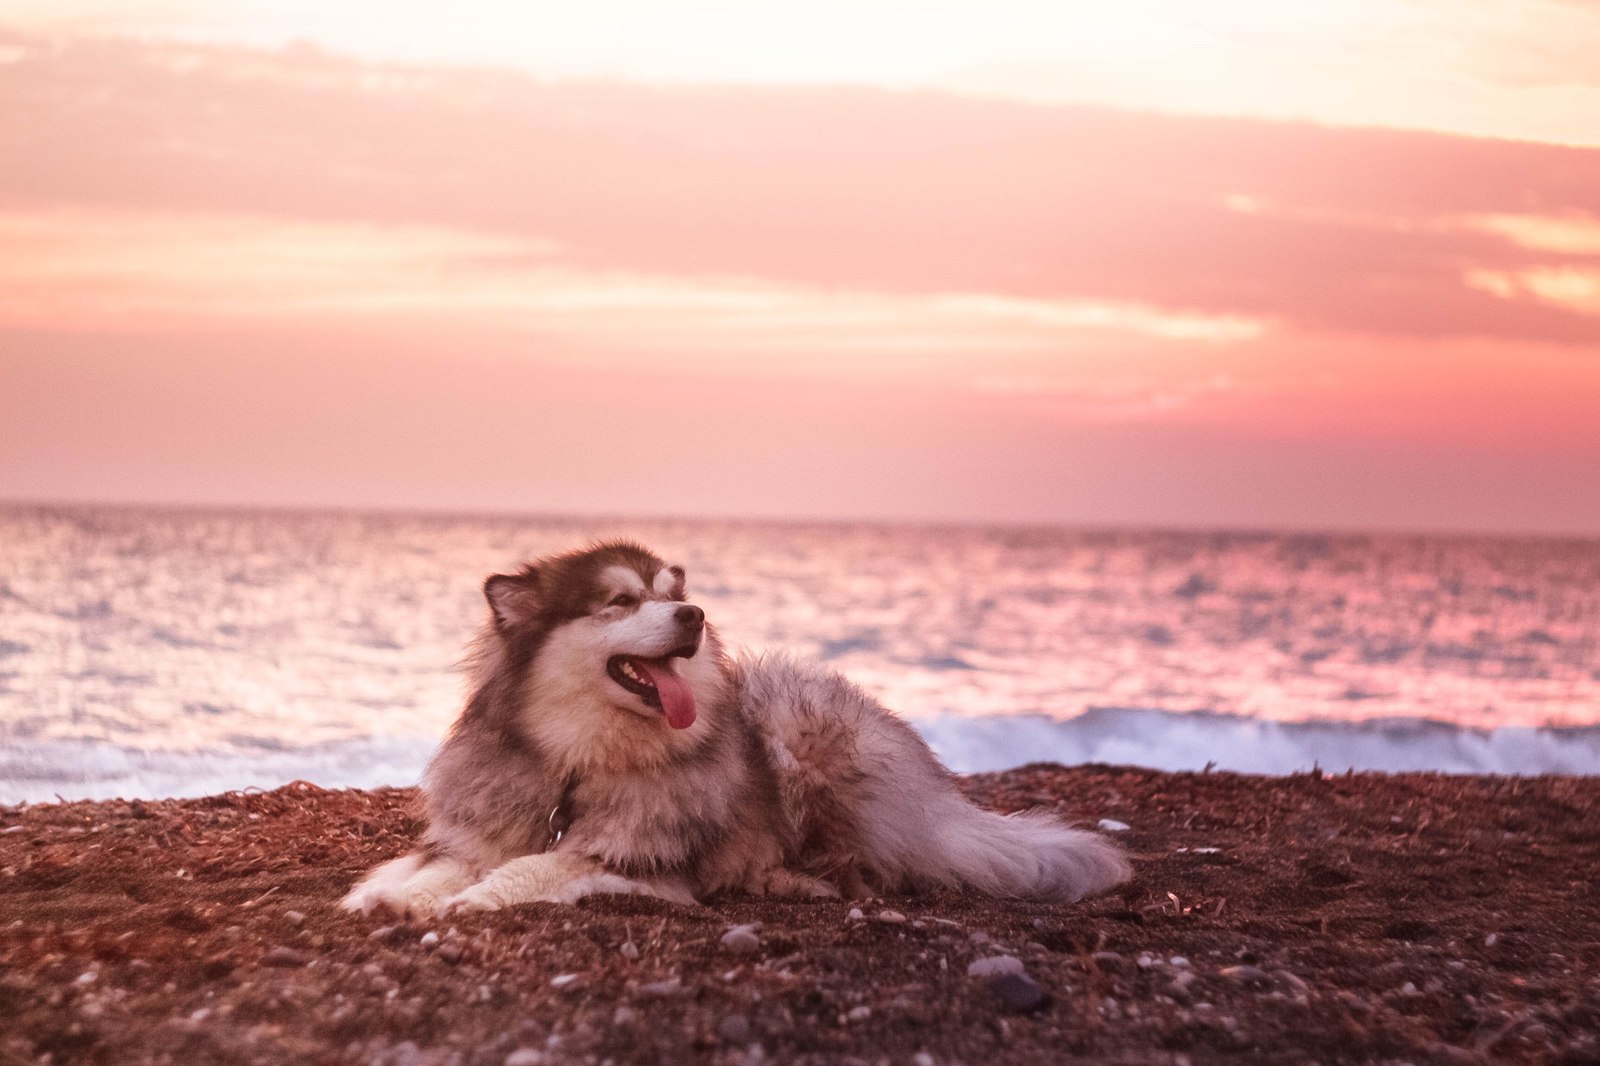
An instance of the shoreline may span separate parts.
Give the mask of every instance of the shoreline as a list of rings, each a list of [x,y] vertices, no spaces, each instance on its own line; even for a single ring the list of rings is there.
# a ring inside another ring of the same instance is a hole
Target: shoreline
[[[1113,818],[1135,862],[1135,880],[1103,897],[1066,905],[991,900],[952,892],[876,901],[772,901],[730,895],[693,909],[628,897],[422,922],[346,915],[336,901],[366,868],[405,849],[418,833],[414,790],[328,791],[306,784],[187,800],[44,803],[0,808],[0,1062],[353,1062],[408,1066],[661,1062],[1190,1062],[1230,1061],[1590,1062],[1600,1054],[1600,897],[1590,886],[1600,862],[1600,778],[1352,774],[1275,777],[1039,765],[962,778],[969,796],[1000,811],[1050,805],[1080,825]],[[1021,968],[1022,992],[987,973]]]

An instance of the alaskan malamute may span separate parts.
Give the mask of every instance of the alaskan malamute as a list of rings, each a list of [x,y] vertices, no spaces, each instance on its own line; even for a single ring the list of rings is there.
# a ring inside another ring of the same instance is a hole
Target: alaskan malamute
[[[1005,816],[969,804],[919,735],[865,692],[829,669],[779,656],[729,656],[700,608],[685,601],[685,572],[632,543],[611,542],[552,557],[485,581],[490,617],[477,640],[470,700],[424,774],[428,827],[420,850],[377,867],[345,897],[344,907],[364,912],[383,906],[404,913],[494,909],[530,901],[572,902],[594,893],[640,893],[689,904],[723,890],[794,896],[859,896],[944,887],[1035,899],[1069,900],[1105,890],[1128,877],[1129,865],[1111,841],[1037,811]]]

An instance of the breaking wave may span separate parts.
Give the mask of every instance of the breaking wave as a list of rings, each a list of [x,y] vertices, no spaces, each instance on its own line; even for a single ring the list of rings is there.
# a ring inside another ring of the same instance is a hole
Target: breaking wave
[[[1285,774],[1319,767],[1324,770],[1429,771],[1464,774],[1600,774],[1600,726],[1475,729],[1424,719],[1389,719],[1358,722],[1275,722],[1215,713],[1099,708],[1067,721],[1029,715],[972,717],[944,716],[914,720],[914,724],[949,766],[960,773],[1002,770],[1033,762],[1102,763],[1175,771],[1214,769],[1261,774]],[[86,799],[191,797],[245,788],[271,788],[302,779],[328,788],[415,785],[437,739],[421,737],[365,738],[302,747],[250,744],[197,752],[149,751],[84,740],[16,741],[0,748],[0,804]]]

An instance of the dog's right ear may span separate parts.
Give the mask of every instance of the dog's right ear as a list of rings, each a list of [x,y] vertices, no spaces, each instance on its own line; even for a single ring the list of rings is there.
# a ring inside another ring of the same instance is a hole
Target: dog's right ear
[[[494,574],[485,581],[483,590],[491,610],[496,628],[503,632],[518,628],[531,622],[538,614],[541,602],[537,569],[530,566],[514,575]]]

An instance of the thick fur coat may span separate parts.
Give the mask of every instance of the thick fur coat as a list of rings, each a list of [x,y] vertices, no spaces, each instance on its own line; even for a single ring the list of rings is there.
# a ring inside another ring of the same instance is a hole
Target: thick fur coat
[[[730,657],[699,608],[686,602],[684,572],[632,543],[610,542],[543,560],[484,583],[491,616],[475,646],[470,699],[424,775],[428,827],[420,850],[377,867],[345,897],[346,908],[423,914],[455,909],[493,909],[528,901],[572,902],[593,893],[642,893],[689,904],[726,890],[778,895],[855,896],[948,887],[1001,896],[1069,900],[1107,889],[1129,876],[1126,860],[1112,842],[1039,811],[1003,816],[969,804],[916,731],[831,669],[781,656]]]

